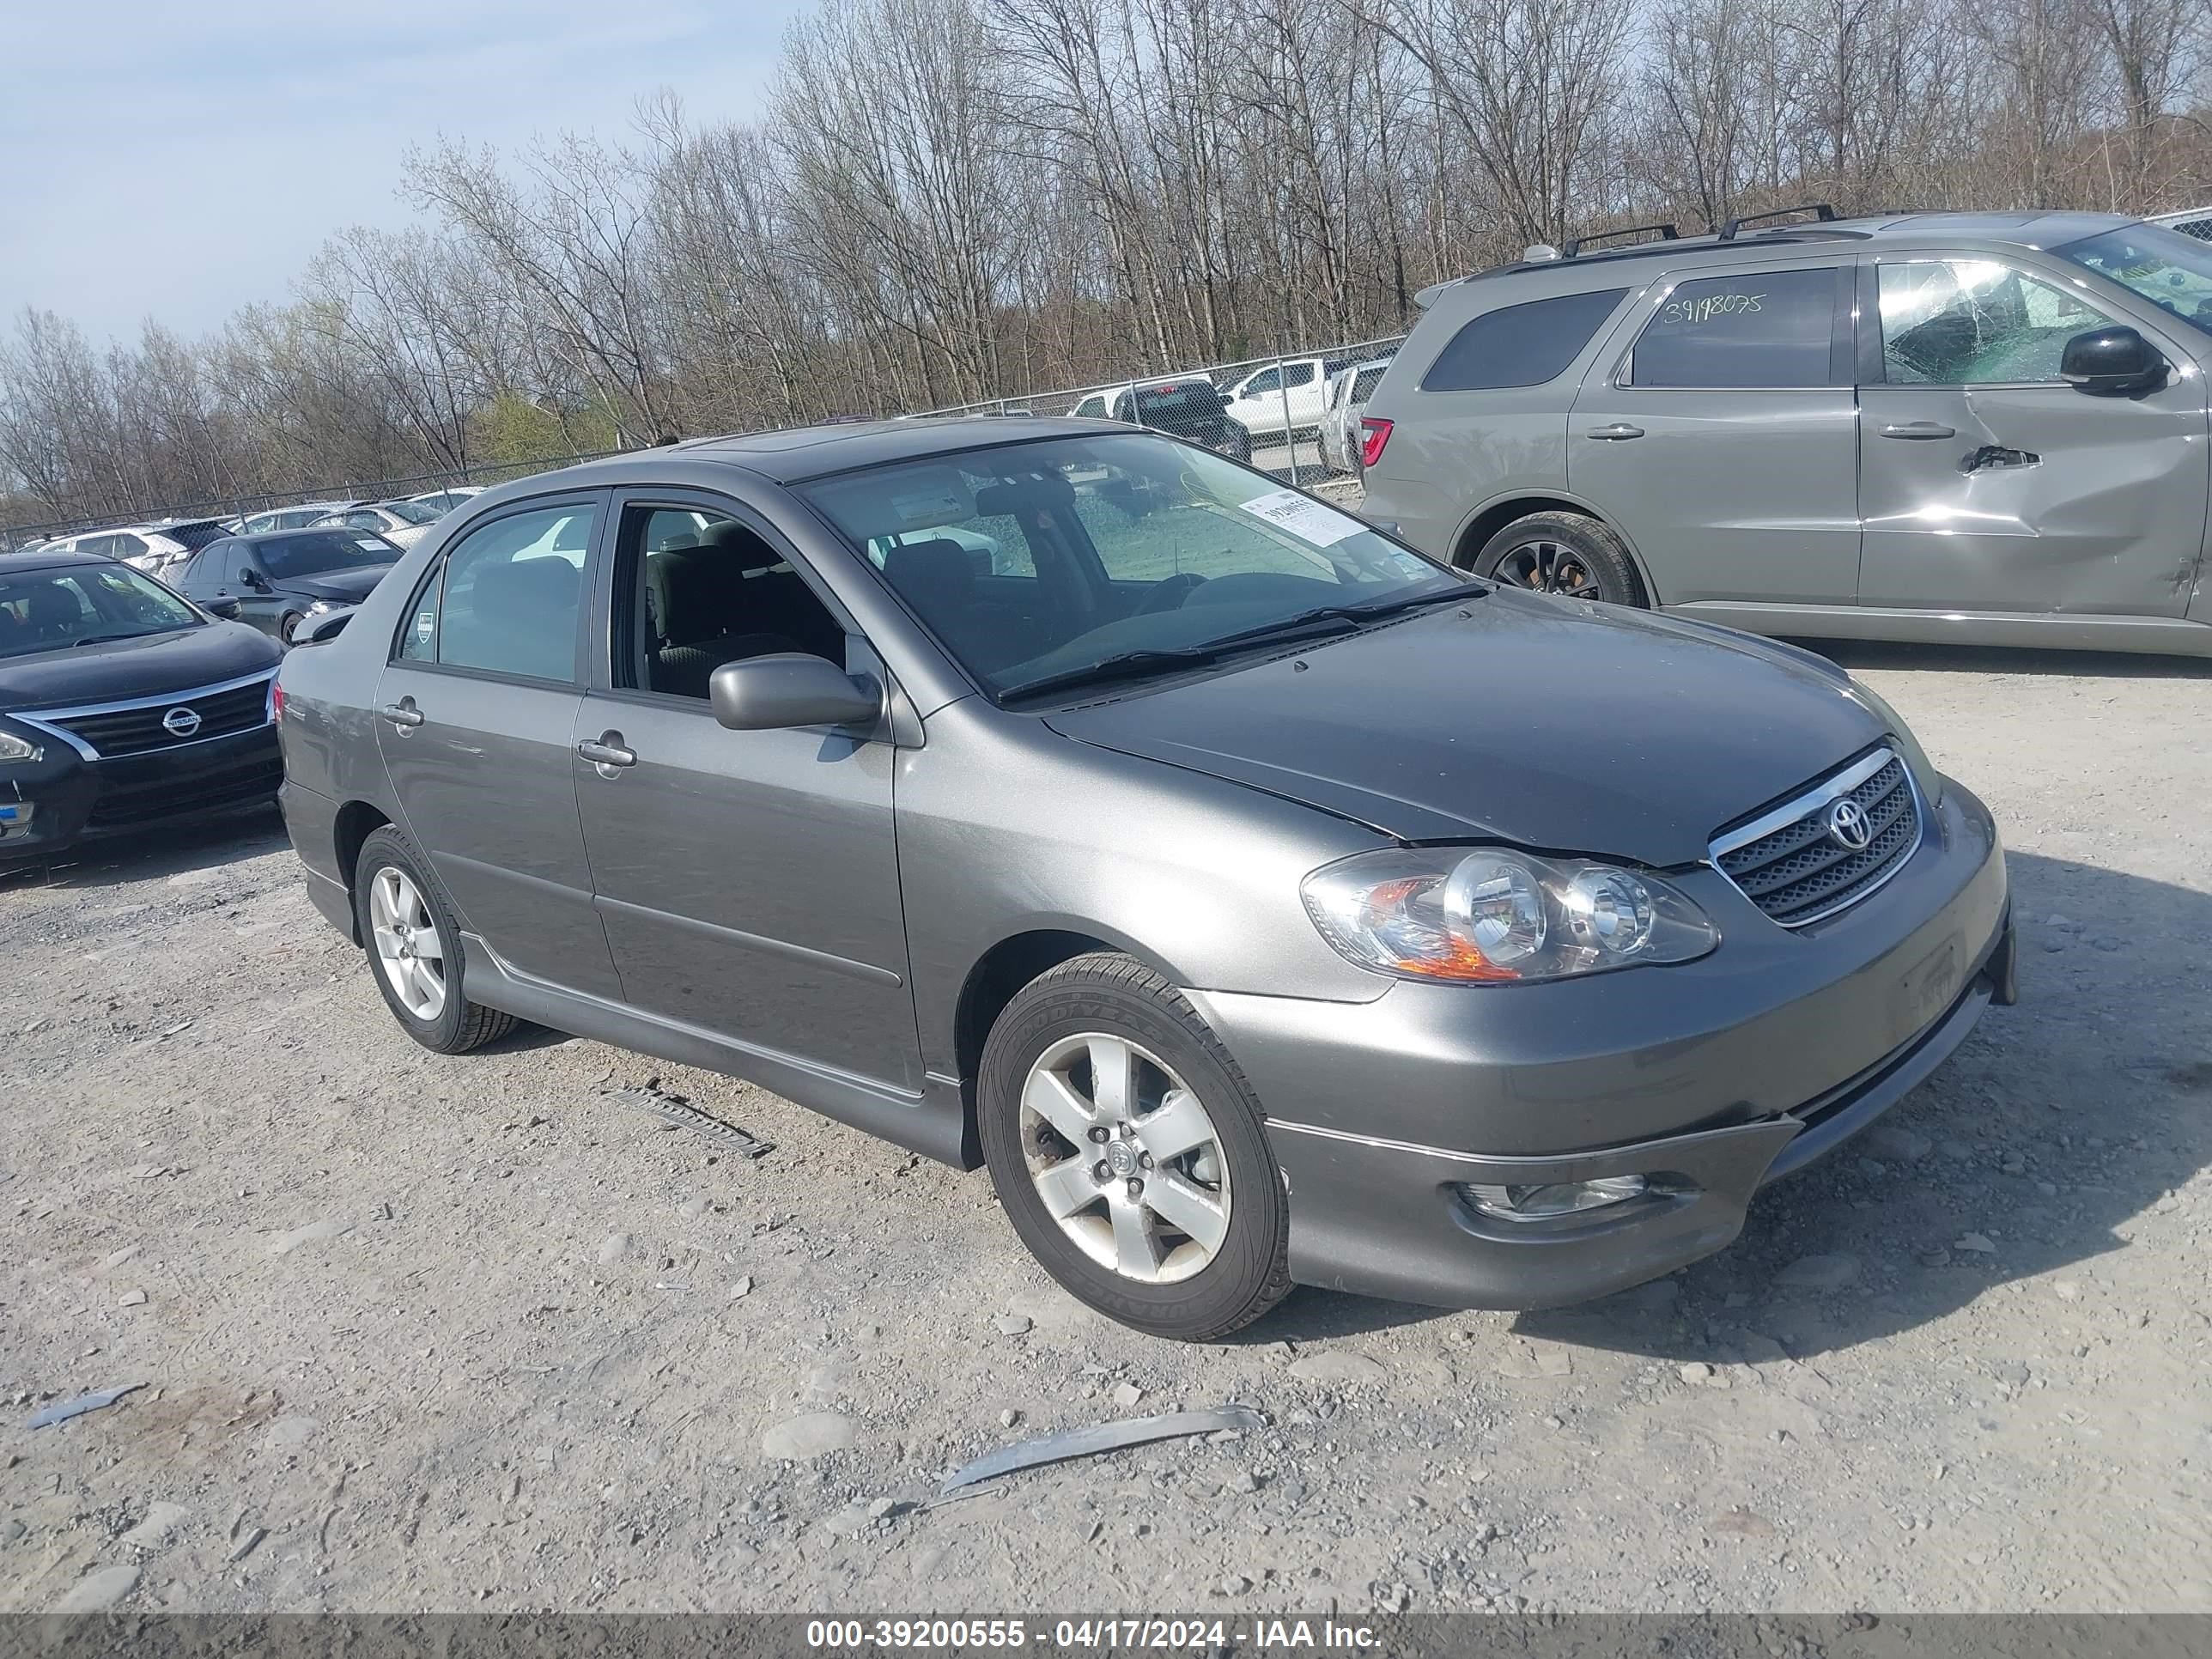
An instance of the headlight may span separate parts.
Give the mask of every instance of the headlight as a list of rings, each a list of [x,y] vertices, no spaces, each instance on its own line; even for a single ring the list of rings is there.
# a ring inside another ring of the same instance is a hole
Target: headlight
[[[1885,699],[1853,678],[1850,694],[1886,725],[1900,750],[1922,796],[1931,810],[1942,804],[1943,798],[1943,777],[1932,765],[1911,730]]]
[[[39,746],[4,729],[0,729],[0,763],[36,761],[43,752]]]
[[[1500,848],[1413,848],[1358,854],[1315,872],[1302,883],[1302,897],[1316,927],[1335,950],[1360,965],[1406,977],[1479,983],[1526,982],[1632,966],[1687,961],[1708,953],[1720,941],[1717,931],[1693,902],[1667,882],[1647,874],[1586,860],[1552,859]]]
[[[337,608],[332,602],[318,599],[311,601],[306,607],[304,616],[309,617],[319,617],[328,613]]]

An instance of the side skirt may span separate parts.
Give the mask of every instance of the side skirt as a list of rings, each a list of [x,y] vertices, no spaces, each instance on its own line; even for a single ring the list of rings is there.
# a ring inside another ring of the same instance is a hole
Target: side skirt
[[[957,1081],[928,1074],[921,1094],[908,1093],[877,1081],[549,983],[507,964],[479,936],[465,933],[462,994],[469,999],[552,1029],[682,1064],[724,1073],[757,1085],[826,1116],[960,1170],[975,1169],[981,1161],[968,1130],[964,1102]]]
[[[1699,601],[1662,608],[1668,614],[1784,638],[1830,638],[1961,646],[2008,647],[2212,656],[2212,625],[2180,617],[1917,610],[1759,603]]]

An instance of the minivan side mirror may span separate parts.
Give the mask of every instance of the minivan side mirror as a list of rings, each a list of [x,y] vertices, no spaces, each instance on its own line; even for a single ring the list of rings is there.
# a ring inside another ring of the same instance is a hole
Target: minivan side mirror
[[[726,728],[743,731],[769,730],[817,726],[842,726],[872,722],[881,715],[883,690],[868,677],[850,675],[825,658],[799,653],[780,653],[721,665],[709,678],[709,702],[717,721]]]
[[[2171,368],[2164,356],[2134,327],[2117,325],[2081,333],[2068,340],[2062,353],[2061,378],[2082,393],[2098,396],[2129,396],[2153,391],[2165,385]]]
[[[200,600],[200,607],[211,615],[225,620],[235,620],[241,615],[242,603],[236,596],[225,595]]]

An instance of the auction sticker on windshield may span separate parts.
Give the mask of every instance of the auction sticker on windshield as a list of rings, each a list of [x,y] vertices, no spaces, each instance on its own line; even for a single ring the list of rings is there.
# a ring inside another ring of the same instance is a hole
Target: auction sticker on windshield
[[[1316,546],[1328,547],[1368,528],[1358,519],[1287,488],[1242,503],[1242,509]]]

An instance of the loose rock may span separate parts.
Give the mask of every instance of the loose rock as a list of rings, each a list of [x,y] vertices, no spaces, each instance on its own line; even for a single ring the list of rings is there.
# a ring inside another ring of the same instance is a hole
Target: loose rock
[[[804,1414],[773,1426],[764,1433],[762,1442],[763,1453],[769,1457],[799,1461],[811,1460],[852,1445],[857,1434],[851,1419],[838,1413],[821,1412]]]
[[[1355,1384],[1376,1381],[1386,1375],[1385,1367],[1371,1358],[1354,1352],[1335,1351],[1308,1355],[1295,1361],[1289,1369],[1291,1376],[1304,1382],[1343,1384]]]
[[[79,1580],[54,1604],[54,1613],[70,1613],[100,1611],[115,1606],[137,1587],[141,1574],[136,1566],[117,1565],[96,1570]]]

